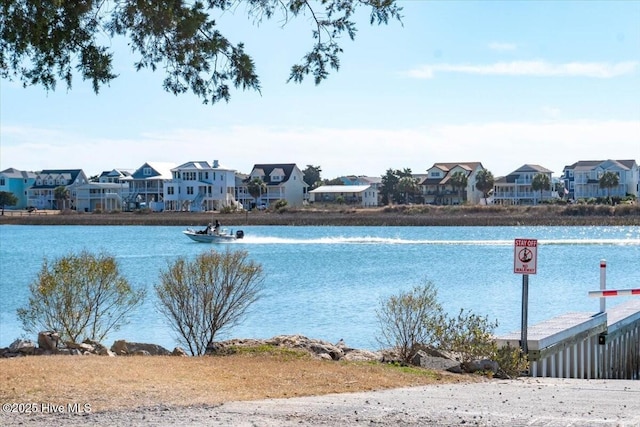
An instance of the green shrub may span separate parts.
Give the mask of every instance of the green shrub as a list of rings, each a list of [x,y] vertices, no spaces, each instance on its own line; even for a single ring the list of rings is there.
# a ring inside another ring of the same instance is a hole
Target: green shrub
[[[507,345],[497,349],[495,360],[498,364],[499,368],[498,376],[505,378],[516,378],[520,376],[528,370],[529,364],[527,356],[523,354],[521,348]]]
[[[436,329],[436,325],[442,317],[442,309],[437,300],[437,291],[432,283],[427,283],[423,286],[418,286],[408,291],[392,296],[381,302],[376,312],[380,328],[380,334],[377,339],[382,346],[394,348],[403,362],[409,363],[422,346],[429,345],[434,341],[433,331]]]
[[[495,360],[497,349],[493,332],[498,325],[496,321],[490,322],[487,316],[483,317],[461,309],[457,317],[447,317],[441,322],[436,325],[435,334],[435,342],[438,349],[457,354],[460,362],[464,370],[471,362],[481,359],[488,359]]]

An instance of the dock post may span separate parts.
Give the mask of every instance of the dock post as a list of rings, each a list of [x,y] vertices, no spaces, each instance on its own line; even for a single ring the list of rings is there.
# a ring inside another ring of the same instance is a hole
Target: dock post
[[[601,258],[600,263],[600,290],[602,291],[606,290],[606,260]],[[600,298],[600,313],[602,313],[606,312],[606,299],[604,296]]]

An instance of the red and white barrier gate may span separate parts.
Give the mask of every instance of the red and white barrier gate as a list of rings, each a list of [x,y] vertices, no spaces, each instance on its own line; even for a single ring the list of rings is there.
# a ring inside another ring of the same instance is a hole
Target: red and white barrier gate
[[[604,297],[625,296],[629,296],[636,295],[640,296],[640,289],[622,289],[620,290],[609,290],[589,291],[588,293],[589,297],[600,297],[600,298]]]

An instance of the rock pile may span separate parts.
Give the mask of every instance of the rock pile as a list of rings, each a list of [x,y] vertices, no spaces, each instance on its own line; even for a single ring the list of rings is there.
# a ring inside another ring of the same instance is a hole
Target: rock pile
[[[52,331],[45,331],[38,334],[37,344],[31,340],[21,339],[17,339],[8,348],[0,348],[0,357],[10,358],[31,355],[99,355],[103,356],[130,355],[163,355],[186,356],[186,352],[177,346],[172,352],[163,347],[155,344],[150,344],[130,342],[122,340],[115,341],[110,349],[98,342],[87,339],[81,343],[67,342],[61,342],[59,334]]]
[[[207,348],[205,355],[223,355],[232,354],[242,348],[269,346],[299,350],[306,352],[315,358],[333,361],[371,361],[402,364],[398,356],[391,350],[373,351],[351,348],[342,340],[334,344],[323,340],[313,339],[300,335],[282,335],[267,339],[234,339],[212,343]],[[81,343],[60,342],[59,334],[49,331],[39,333],[37,344],[29,340],[18,339],[7,348],[0,349],[0,357],[16,357],[28,355],[49,355],[53,354],[74,355],[131,356],[189,356],[182,348],[178,347],[171,351],[159,345],[116,340],[110,349],[95,341],[85,340]],[[496,372],[498,368],[496,362],[480,361],[470,367],[462,367],[455,357],[425,348],[417,353],[411,362],[414,365],[436,370],[444,370],[456,373],[469,372],[476,370]]]

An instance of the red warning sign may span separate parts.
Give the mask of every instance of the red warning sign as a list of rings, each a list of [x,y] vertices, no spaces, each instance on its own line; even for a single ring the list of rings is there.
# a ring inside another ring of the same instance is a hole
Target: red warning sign
[[[537,270],[537,239],[515,239],[514,244],[514,274],[536,274]]]

